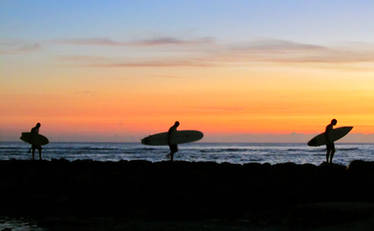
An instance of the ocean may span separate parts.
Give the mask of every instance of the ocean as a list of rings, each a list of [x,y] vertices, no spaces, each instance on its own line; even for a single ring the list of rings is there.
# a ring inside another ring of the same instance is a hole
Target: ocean
[[[293,162],[299,164],[309,163],[318,165],[325,161],[325,147],[310,147],[305,144],[299,143],[201,143],[198,142],[179,145],[179,151],[175,155],[175,160],[196,162],[203,161],[211,161],[220,163],[225,162],[238,164],[251,163],[268,163],[272,164],[288,162]],[[169,151],[168,146],[146,146],[139,143],[81,142],[53,142],[43,147],[43,159],[47,160],[64,158],[68,160],[89,159],[99,161],[142,160],[147,160],[152,162],[163,161],[167,160],[166,155]],[[347,165],[354,160],[359,160],[374,161],[374,144],[342,143],[336,143],[336,151],[333,162],[339,164]],[[31,159],[31,153],[28,153],[29,145],[23,142],[0,142],[0,160],[19,159]],[[38,159],[38,153],[34,156]]]

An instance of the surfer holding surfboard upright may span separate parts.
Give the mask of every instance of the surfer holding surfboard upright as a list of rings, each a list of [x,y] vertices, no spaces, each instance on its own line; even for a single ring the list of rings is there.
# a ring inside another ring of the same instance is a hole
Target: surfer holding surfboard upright
[[[33,143],[31,147],[32,151],[32,160],[34,160],[35,150],[36,149],[38,149],[39,155],[39,159],[41,160],[42,158],[41,153],[42,149],[41,145],[34,144]],[[32,138],[32,139],[38,135],[39,133],[39,129],[41,125],[40,123],[37,123],[35,127],[32,128],[30,134],[31,132]]]
[[[169,128],[168,133],[168,143],[170,151],[170,153],[166,156],[170,158],[170,161],[173,161],[174,153],[176,153],[178,150],[178,145],[176,144],[172,144],[171,141],[171,137],[175,134],[177,130],[176,130],[180,123],[177,121],[176,121],[173,126]]]
[[[336,119],[332,119],[330,124],[326,126],[325,132],[326,144],[326,162],[328,163],[332,163],[332,160],[335,152],[335,148],[334,141],[331,136],[331,134],[333,130],[333,125],[334,127],[337,123],[337,121]]]

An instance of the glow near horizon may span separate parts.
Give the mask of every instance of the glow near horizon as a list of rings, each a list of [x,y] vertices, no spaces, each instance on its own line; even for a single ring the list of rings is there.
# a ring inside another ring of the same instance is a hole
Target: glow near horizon
[[[354,125],[354,133],[374,133],[374,77],[374,38],[371,24],[374,20],[374,3],[370,1],[341,2],[337,1],[236,1],[232,3],[225,1],[165,1],[109,2],[92,1],[89,6],[83,1],[1,1],[0,6],[0,66],[1,89],[0,140],[16,139],[21,131],[28,130],[39,120],[43,125],[43,133],[78,140],[79,135],[90,137],[133,141],[144,135],[165,130],[176,120],[182,121],[181,129],[198,129],[219,138],[229,134],[237,134],[238,140],[243,141],[248,136],[239,134],[260,134],[319,133],[332,117],[337,117],[339,126]]]

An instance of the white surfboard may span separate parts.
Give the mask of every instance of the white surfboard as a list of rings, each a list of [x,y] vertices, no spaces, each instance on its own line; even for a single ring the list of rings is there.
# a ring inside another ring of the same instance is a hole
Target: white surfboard
[[[180,131],[176,131],[173,135],[170,140],[171,144],[179,144],[193,142],[199,140],[203,137],[203,133],[199,131],[191,130],[182,130]],[[168,134],[169,133],[165,132],[164,133],[160,133],[152,135],[146,137],[141,140],[141,143],[147,145],[168,145]]]
[[[331,139],[334,141],[338,140],[343,137],[351,131],[353,127],[351,126],[345,126],[347,127],[342,127],[336,128],[331,131]],[[309,146],[319,146],[324,145],[326,144],[326,140],[325,133],[321,133],[310,140],[308,143]]]

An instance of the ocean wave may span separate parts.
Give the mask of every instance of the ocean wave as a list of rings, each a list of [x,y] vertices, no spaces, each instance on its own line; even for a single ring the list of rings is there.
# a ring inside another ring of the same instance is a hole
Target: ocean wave
[[[0,146],[0,150],[11,150],[22,149],[30,147],[28,146],[20,147],[6,146],[2,146],[1,148]]]
[[[248,161],[255,162],[257,162],[265,160],[261,158],[257,159],[253,158],[253,159],[246,160]],[[241,161],[247,161],[244,159]]]
[[[253,151],[257,151],[252,149],[235,148],[224,148],[222,149],[201,149],[200,152],[211,152],[215,153],[226,152],[242,152]]]
[[[291,152],[299,151],[300,153],[304,152],[311,153],[325,151],[325,149],[317,148],[319,149],[291,149],[293,148],[285,150]]]
[[[286,151],[309,151],[306,149],[301,149],[289,148],[291,149],[286,149]]]
[[[74,151],[96,151],[100,150],[107,151],[119,150],[119,148],[109,148],[91,147],[46,147],[43,149],[51,151],[67,150]]]
[[[358,147],[354,148],[336,148],[337,150],[350,151],[360,150],[360,148],[356,148]]]
[[[128,148],[116,147],[110,148],[104,147],[106,148],[98,147],[63,147],[59,148],[53,147],[55,148],[46,148],[46,150],[55,151],[65,150],[76,151],[122,151],[126,150],[139,151],[149,151],[158,150],[160,149],[154,148]]]

